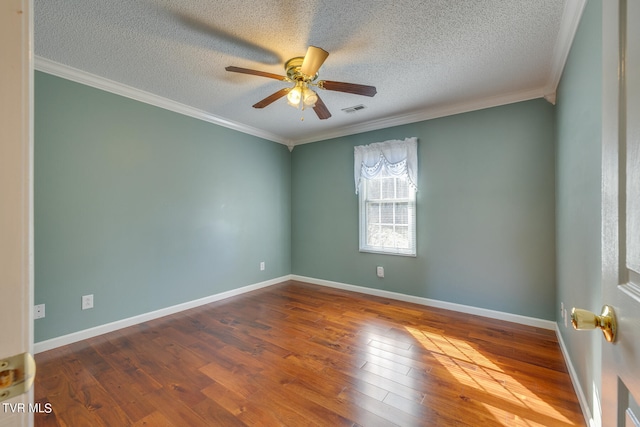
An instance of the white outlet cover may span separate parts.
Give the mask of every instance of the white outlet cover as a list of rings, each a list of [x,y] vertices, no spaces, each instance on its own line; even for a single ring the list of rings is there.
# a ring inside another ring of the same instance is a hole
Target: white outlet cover
[[[260,270],[263,271],[265,270],[265,262],[263,261],[264,262],[260,262]]]
[[[89,295],[86,295],[82,297],[82,310],[90,309],[93,308],[93,294]]]
[[[378,277],[380,278],[384,278],[384,268],[381,266],[377,266],[376,272]]]
[[[34,305],[34,319],[38,319],[46,317],[45,316],[45,304]]]

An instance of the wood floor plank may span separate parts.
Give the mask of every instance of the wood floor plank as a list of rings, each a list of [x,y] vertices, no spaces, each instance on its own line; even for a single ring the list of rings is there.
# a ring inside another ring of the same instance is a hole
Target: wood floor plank
[[[148,427],[173,427],[174,425],[170,420],[161,413],[157,411],[155,411],[150,414],[146,416],[142,419],[131,425],[137,427],[147,426]]]
[[[159,390],[155,390],[145,395],[145,398],[167,419],[174,425],[178,426],[182,425],[187,426],[202,426],[207,425],[207,420],[197,413],[188,405],[183,401],[177,399],[173,396],[168,395],[163,388]]]
[[[38,367],[34,395],[37,402],[52,404],[53,413],[35,415],[35,426],[211,426],[413,426],[450,425],[454,426],[505,425],[584,426],[584,420],[553,331],[336,289],[290,281],[140,324],[36,355]]]
[[[360,408],[369,418],[374,418],[374,422],[369,424],[364,421],[358,421],[364,425],[372,425],[376,426],[381,425],[408,426],[433,425],[433,419],[427,415],[420,418],[382,402],[373,399],[366,395],[362,394],[358,391],[347,387],[343,392],[340,397]]]

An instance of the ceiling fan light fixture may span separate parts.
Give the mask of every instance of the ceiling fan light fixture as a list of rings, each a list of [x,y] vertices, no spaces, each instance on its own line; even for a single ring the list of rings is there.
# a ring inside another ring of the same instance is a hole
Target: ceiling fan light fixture
[[[295,108],[300,108],[302,103],[302,108],[307,107],[313,107],[318,100],[318,96],[313,90],[309,88],[307,83],[303,81],[298,81],[295,86],[291,89],[287,95],[288,104]]]
[[[318,98],[317,94],[306,86],[303,89],[302,93],[303,97],[303,102],[305,106],[311,107],[315,106],[316,102],[317,102]]]
[[[328,56],[328,52],[315,46],[309,46],[307,53],[304,57],[294,57],[285,62],[284,66],[286,73],[286,77],[268,72],[232,66],[225,67],[227,71],[265,77],[289,83],[293,83],[293,87],[286,87],[270,95],[253,105],[253,107],[261,109],[286,96],[288,104],[297,109],[305,110],[305,108],[311,107],[321,121],[330,118],[331,114],[314,88],[326,90],[341,92],[372,97],[378,92],[374,86],[325,80],[316,81],[318,77],[318,71]]]
[[[301,86],[300,88],[300,83],[297,83],[295,87],[288,92],[287,96],[287,100],[289,105],[293,106],[294,108],[298,108],[303,98],[302,91]]]

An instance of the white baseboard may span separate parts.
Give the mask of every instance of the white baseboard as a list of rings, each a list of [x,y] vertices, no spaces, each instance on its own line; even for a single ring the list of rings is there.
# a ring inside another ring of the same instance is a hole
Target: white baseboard
[[[555,330],[556,323],[552,321],[503,312],[487,309],[415,296],[384,290],[375,289],[366,287],[296,275],[291,275],[291,280],[293,280],[356,292],[388,298],[408,302],[470,314],[532,326],[550,330]]]
[[[579,402],[586,424],[591,427],[595,427],[600,424],[594,420],[587,400],[575,369],[571,361],[568,351],[557,323],[556,323],[555,329],[557,337],[571,380]]]
[[[180,304],[113,322],[33,344],[35,354],[86,339],[162,317],[231,297],[280,283],[285,281],[292,280],[382,297],[470,314],[532,326],[555,331],[574,388],[587,424],[591,427],[597,427],[597,423],[592,416],[590,409],[577,375],[556,322],[514,314],[415,296],[394,292],[297,275],[287,275],[250,285]]]
[[[250,285],[150,312],[124,319],[43,341],[34,344],[34,350],[35,354],[131,326],[203,305],[286,281],[293,280],[377,296],[460,312],[552,330],[556,329],[556,323],[552,321],[459,304],[420,297],[389,291],[296,275],[288,275]]]
[[[269,286],[289,280],[291,276],[287,275],[262,282],[245,286],[240,288],[231,290],[194,300],[139,315],[83,330],[62,336],[39,342],[34,344],[34,352],[35,354],[93,337],[124,328],[193,308]]]

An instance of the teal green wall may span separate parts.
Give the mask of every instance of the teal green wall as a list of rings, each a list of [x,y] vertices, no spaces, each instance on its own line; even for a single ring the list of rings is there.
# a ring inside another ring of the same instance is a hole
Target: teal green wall
[[[46,318],[34,322],[36,342],[277,277],[290,274],[290,152],[284,146],[42,73],[36,72],[35,80],[35,304],[46,303]],[[81,311],[81,295],[94,294],[95,309]],[[259,261],[266,261],[266,271],[259,271]]]
[[[38,72],[35,78],[35,304],[46,303],[46,318],[35,322],[36,342],[292,273],[312,277],[545,319],[556,320],[559,304],[591,307],[599,300],[600,70],[600,2],[589,1],[558,92],[557,109],[543,100],[529,101],[298,146],[292,153],[278,144]],[[358,253],[358,206],[353,183],[353,146],[412,136],[419,137],[418,257]],[[561,331],[572,355],[596,348],[592,338],[568,333],[562,324]],[[595,361],[576,358],[582,384],[592,384]],[[95,309],[80,311],[80,296],[94,293]],[[376,278],[375,266],[385,266],[385,279]],[[267,271],[259,272],[258,262],[266,261]]]
[[[292,269],[295,274],[545,319],[555,320],[555,230],[554,107],[543,100],[525,102],[298,146],[292,152]],[[353,146],[413,136],[418,137],[419,173],[419,190],[417,198],[417,258],[358,252],[358,199],[354,192],[353,173]],[[376,265],[385,267],[385,279],[376,278]]]
[[[584,11],[557,93],[557,221],[557,260],[558,272],[557,295],[558,305],[563,302],[569,313],[572,306],[600,312],[601,303],[601,224],[602,76],[602,2],[598,0],[589,0]],[[570,326],[566,328],[562,319],[558,316],[559,328],[591,410],[595,414],[592,400],[594,384],[600,385],[600,348],[602,337],[597,334],[576,332]]]

